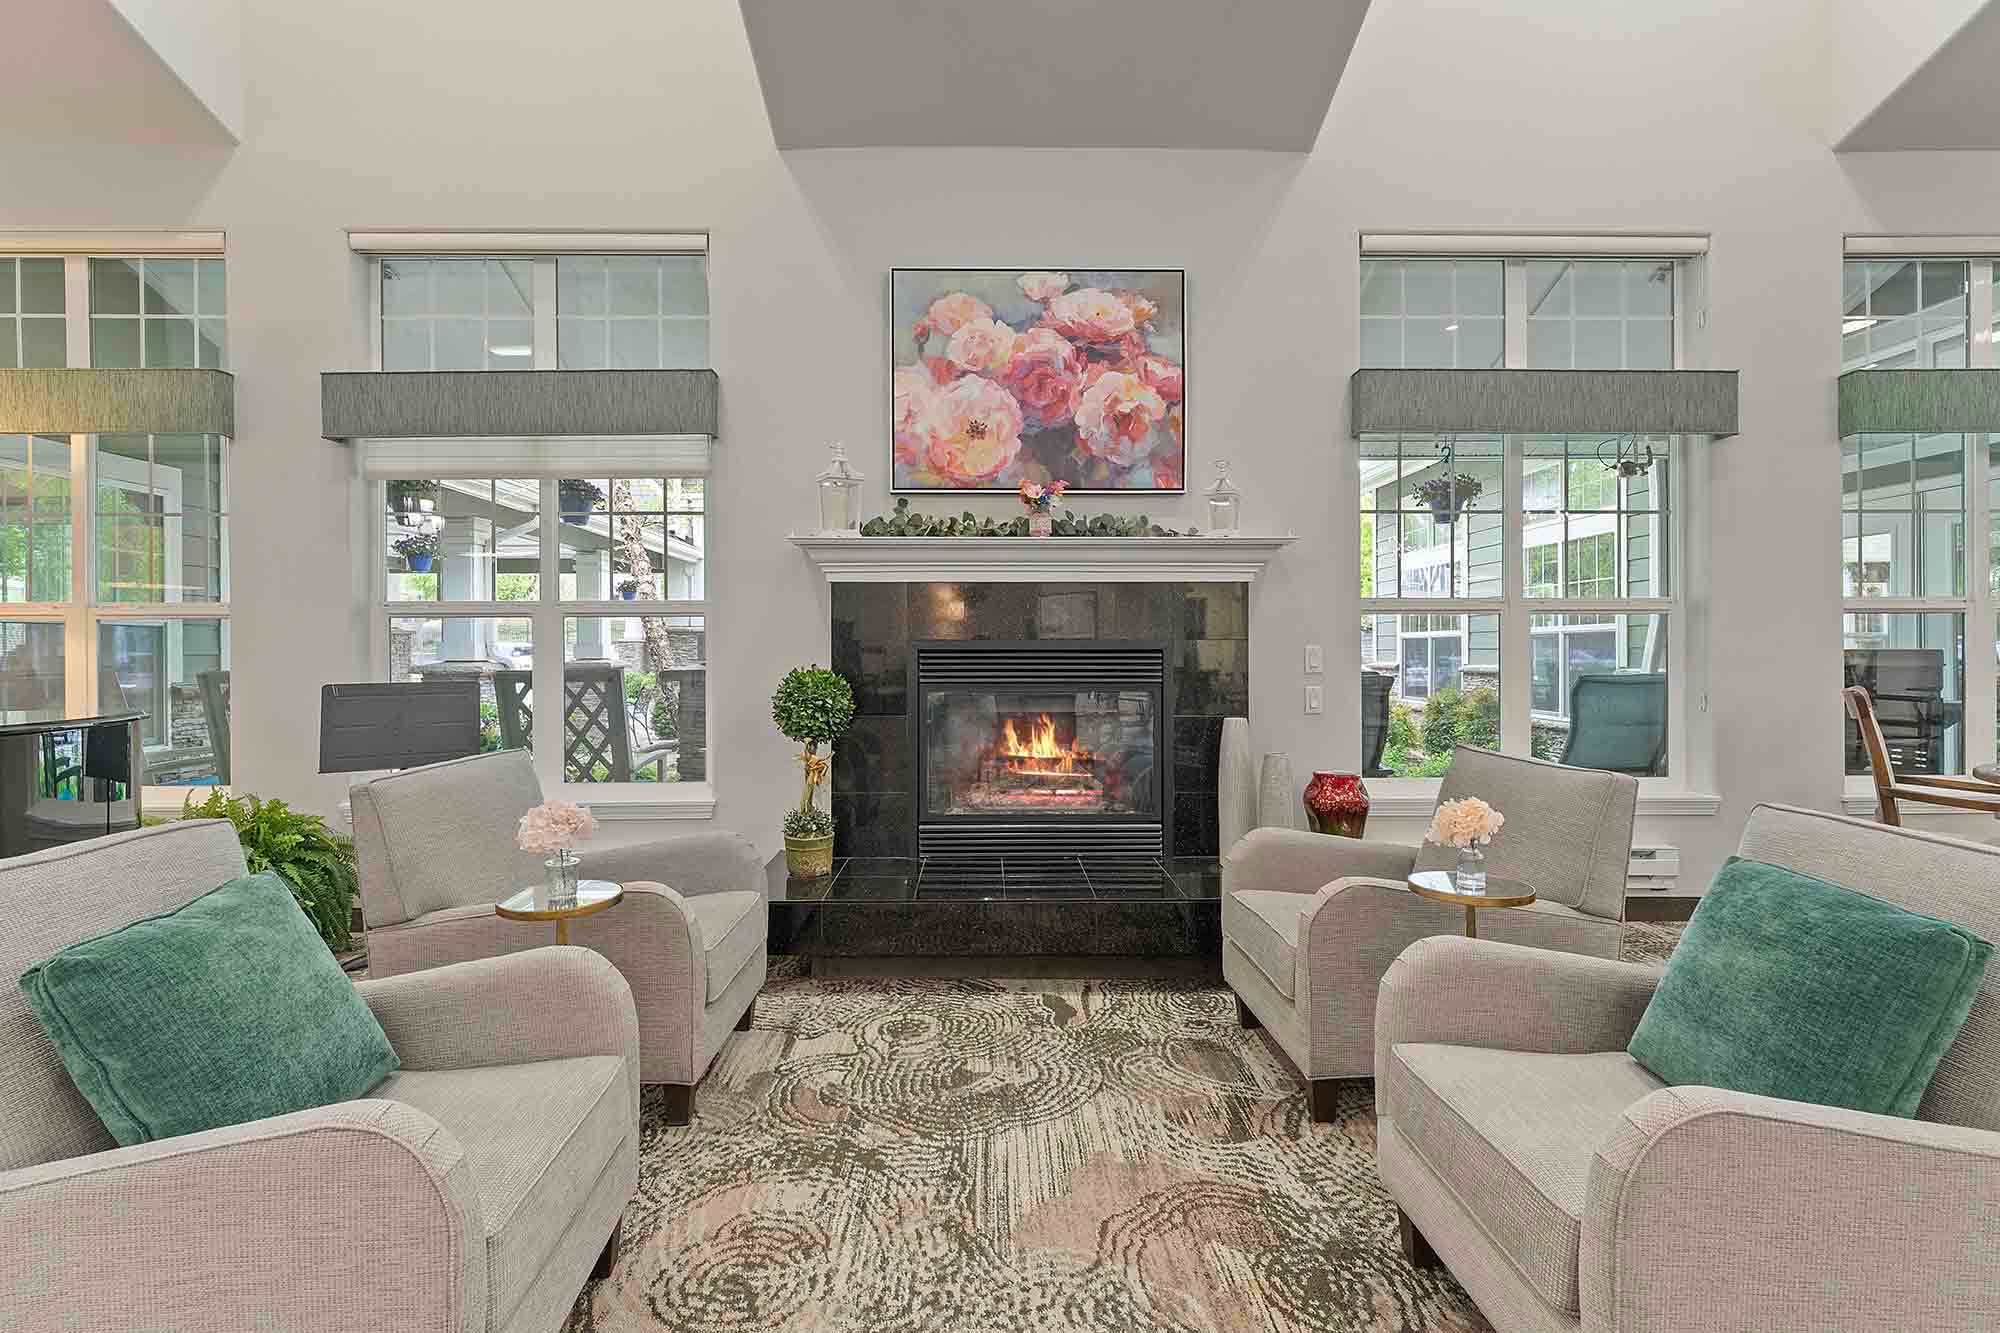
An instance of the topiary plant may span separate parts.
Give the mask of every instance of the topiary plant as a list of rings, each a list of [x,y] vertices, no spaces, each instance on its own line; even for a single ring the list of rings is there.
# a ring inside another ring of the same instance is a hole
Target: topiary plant
[[[800,761],[805,771],[802,798],[794,814],[813,814],[815,792],[828,776],[828,760],[817,752],[822,744],[829,746],[849,727],[856,710],[851,687],[840,675],[830,670],[814,666],[790,670],[782,680],[772,699],[773,720],[783,735],[803,746]]]
[[[330,831],[320,816],[294,811],[281,799],[261,800],[253,795],[231,798],[218,788],[197,804],[191,794],[184,804],[181,819],[228,819],[235,827],[250,873],[273,871],[286,881],[306,915],[331,949],[342,950],[351,945],[351,914],[358,881],[352,841]]]

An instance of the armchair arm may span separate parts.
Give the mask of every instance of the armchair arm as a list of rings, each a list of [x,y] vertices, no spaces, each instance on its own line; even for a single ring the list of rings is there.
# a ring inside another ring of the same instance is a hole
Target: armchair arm
[[[1244,889],[1311,893],[1341,878],[1365,877],[1403,882],[1415,864],[1417,849],[1407,845],[1331,836],[1289,829],[1261,828],[1250,831],[1223,855],[1223,893]]]
[[[0,1325],[22,1329],[114,1328],[140,1330],[283,1328],[308,1333],[340,1333],[361,1327],[471,1332],[487,1328],[486,1239],[475,1186],[462,1146],[429,1115],[401,1103],[366,1099],[0,1173]]]
[[[1620,1050],[1627,1044],[1656,987],[1660,972],[1647,966],[1478,939],[1436,935],[1406,948],[1382,976],[1375,1018],[1375,1066],[1379,1080],[1393,1044],[1429,1042],[1545,1053],[1591,1053]]]
[[[572,946],[542,948],[356,983],[406,1068],[437,1070],[524,1063],[593,1054],[625,1057],[636,1126],[640,1076],[638,1030],[632,991],[615,966],[594,950]]]
[[[1580,1277],[1584,1328],[1633,1333],[1694,1328],[1935,1329],[1984,1328],[2000,1306],[2000,1277],[1992,1260],[2000,1241],[2000,1134],[1700,1087],[1664,1088],[1634,1103],[1591,1161],[1581,1234]]]
[[[588,876],[628,883],[635,881],[665,883],[684,896],[727,891],[755,891],[764,896],[768,891],[765,863],[749,840],[733,833],[717,832],[662,838],[588,852],[583,869]]]

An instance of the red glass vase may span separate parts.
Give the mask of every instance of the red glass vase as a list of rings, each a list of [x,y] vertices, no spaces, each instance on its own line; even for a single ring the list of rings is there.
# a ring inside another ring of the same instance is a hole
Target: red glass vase
[[[1370,808],[1369,799],[1360,775],[1331,772],[1316,772],[1304,791],[1303,800],[1314,832],[1358,838],[1363,836]]]

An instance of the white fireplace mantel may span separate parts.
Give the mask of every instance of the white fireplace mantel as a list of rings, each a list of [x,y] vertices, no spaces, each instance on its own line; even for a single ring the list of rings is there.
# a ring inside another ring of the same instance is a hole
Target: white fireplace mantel
[[[1293,535],[1277,536],[943,538],[794,535],[789,538],[833,582],[1252,582],[1280,549],[1296,540]]]

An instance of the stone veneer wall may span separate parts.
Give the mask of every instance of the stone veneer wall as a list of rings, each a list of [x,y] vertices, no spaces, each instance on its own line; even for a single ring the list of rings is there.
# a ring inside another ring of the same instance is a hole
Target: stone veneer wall
[[[1139,639],[1165,642],[1173,675],[1169,733],[1174,767],[1173,856],[1217,856],[1217,767],[1222,719],[1247,715],[1249,671],[1247,583],[1135,583],[1077,584],[986,583],[836,583],[832,591],[832,667],[854,685],[858,718],[833,755],[832,803],[838,856],[913,856],[915,848],[912,789],[917,768],[911,750],[911,642],[932,639]]]

